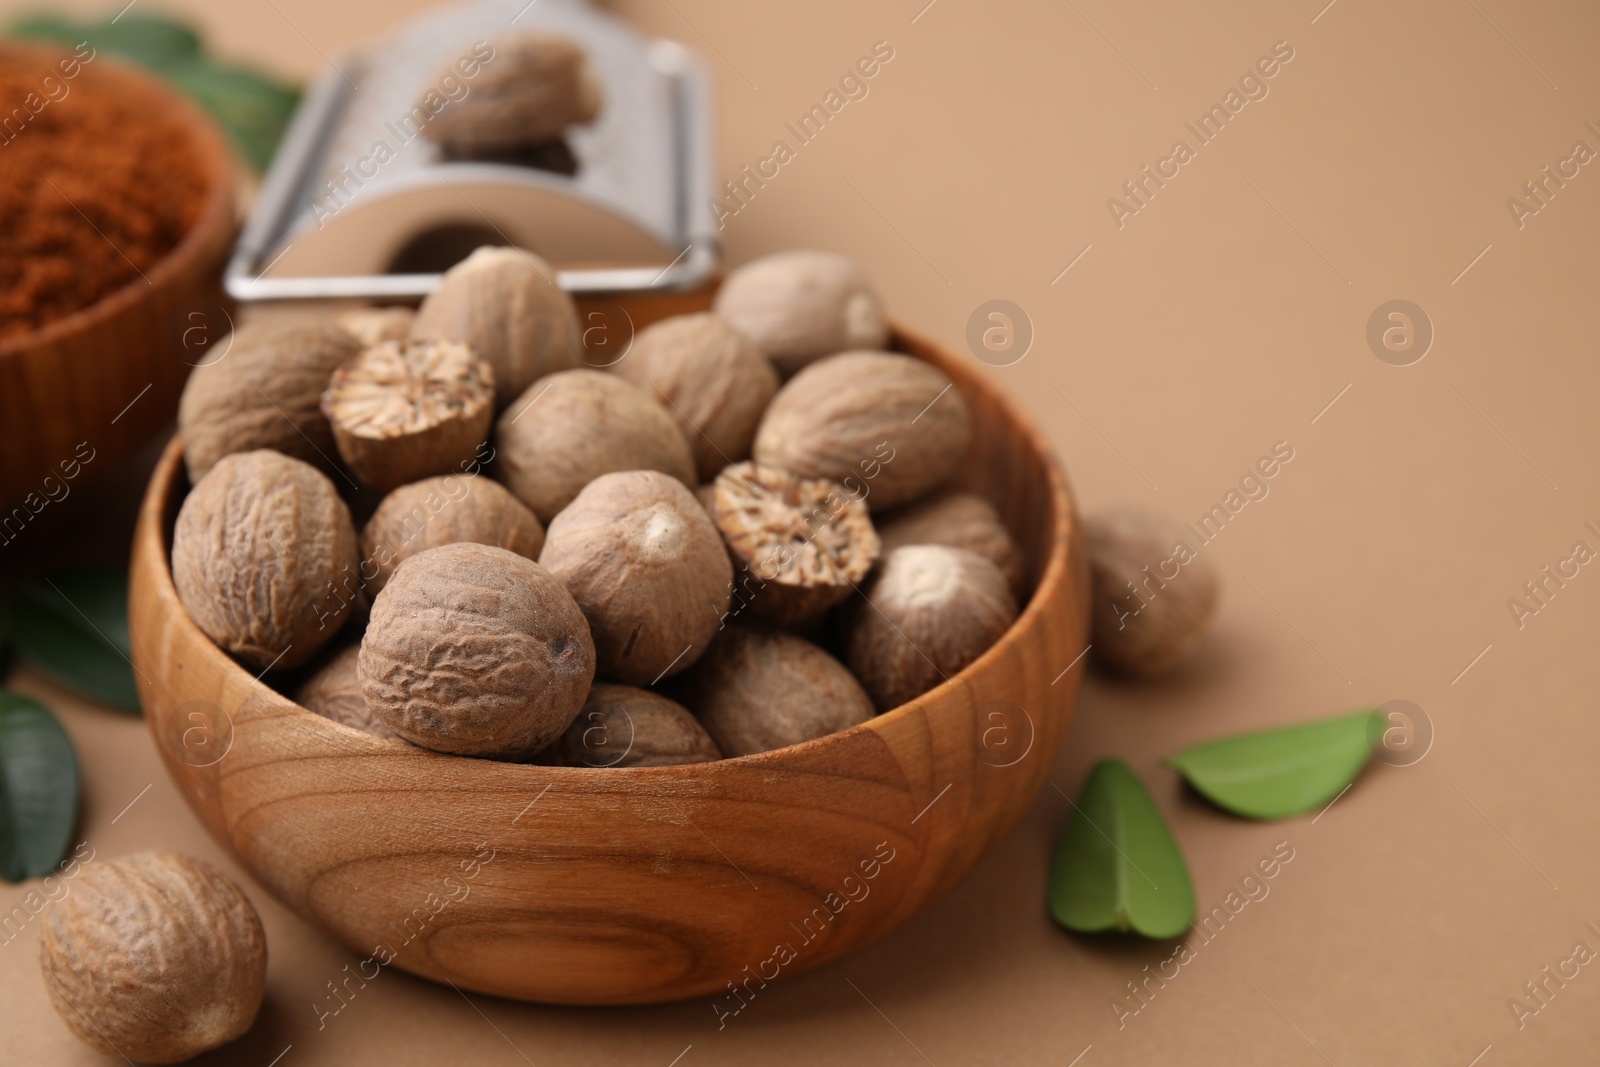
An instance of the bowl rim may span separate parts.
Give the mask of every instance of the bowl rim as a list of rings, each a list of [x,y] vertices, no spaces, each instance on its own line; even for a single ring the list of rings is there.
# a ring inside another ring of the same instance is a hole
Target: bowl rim
[[[95,75],[109,77],[117,89],[140,94],[155,107],[177,115],[199,157],[201,169],[209,183],[200,212],[178,243],[140,277],[62,318],[15,337],[0,342],[0,359],[14,358],[93,327],[116,316],[161,287],[206,252],[218,228],[233,225],[234,169],[236,165],[231,147],[212,119],[186,98],[151,72],[109,54],[95,56]],[[2,49],[56,55],[54,48],[24,40],[7,40],[0,43]]]
[[[569,767],[465,757],[406,744],[403,758],[422,760],[475,760],[499,768],[516,768],[556,783],[569,776],[576,782],[601,770],[629,772],[631,781],[679,781],[781,763],[793,753],[860,737],[864,731],[882,732],[910,716],[923,713],[950,688],[981,669],[1043,620],[1045,612],[1069,591],[1075,555],[1084,551],[1074,535],[1078,522],[1073,496],[1062,464],[1036,422],[1006,393],[932,339],[891,320],[888,350],[928,362],[947,375],[963,394],[981,393],[1001,411],[1042,461],[1050,509],[1047,557],[1028,602],[1010,626],[979,657],[932,689],[850,728],[782,748],[702,763],[606,768]],[[296,714],[298,723],[313,730],[332,729],[333,735],[388,754],[396,754],[394,743],[306,709],[253,674],[202,632],[178,599],[171,571],[171,551],[165,519],[184,469],[182,436],[174,433],[152,473],[136,528],[133,549],[135,557],[153,546],[159,553],[155,599],[165,601],[208,652],[221,660],[247,684],[249,693],[270,700],[275,715],[286,709]],[[147,714],[153,732],[160,733],[161,722]],[[1088,604],[1086,597],[1076,609],[1087,618]]]

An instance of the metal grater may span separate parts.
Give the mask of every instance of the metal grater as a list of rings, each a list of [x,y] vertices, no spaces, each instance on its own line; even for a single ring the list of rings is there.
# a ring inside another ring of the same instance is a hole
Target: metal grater
[[[692,289],[711,278],[721,258],[711,211],[712,154],[708,81],[700,59],[672,41],[649,40],[581,0],[474,0],[420,16],[330,65],[303,98],[268,173],[224,275],[228,292],[239,301],[339,298],[391,299],[424,296],[437,286],[445,262],[425,272],[394,273],[397,257],[431,238],[484,236],[483,242],[528,248],[556,265],[560,285],[574,294]],[[447,161],[403,119],[444,67],[471,53],[477,41],[494,42],[535,28],[563,34],[585,47],[603,82],[604,107],[593,125],[569,129],[565,138],[578,167],[572,175],[504,163]]]

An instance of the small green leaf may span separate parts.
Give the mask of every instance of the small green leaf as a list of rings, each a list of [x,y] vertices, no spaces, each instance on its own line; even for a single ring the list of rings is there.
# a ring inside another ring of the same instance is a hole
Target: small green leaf
[[[78,816],[79,792],[79,770],[71,740],[48,709],[32,700],[10,692],[0,691],[0,877],[9,882],[48,875],[60,862],[69,847]]]
[[[18,590],[11,605],[17,653],[24,661],[54,680],[93,699],[137,712],[140,706],[130,659],[126,572],[109,568],[88,567],[28,580]]]
[[[202,105],[230,134],[241,153],[259,170],[265,169],[298,103],[299,91],[246,68],[215,63],[208,60],[198,59],[167,68],[164,73],[174,85]]]
[[[1195,789],[1222,808],[1240,816],[1265,820],[1285,818],[1309,812],[1333,800],[1353,781],[1367,761],[1386,724],[1382,715],[1370,709],[1355,713],[1288,727],[1240,734],[1193,746],[1164,761],[1181,772]]]
[[[1134,773],[1121,760],[1102,760],[1091,770],[1054,857],[1049,890],[1050,913],[1057,923],[1075,932],[1131,931],[1153,939],[1175,938],[1193,924],[1196,900],[1186,861],[1158,809]]]
[[[158,71],[171,63],[194,58],[200,54],[200,40],[194,30],[186,24],[167,18],[128,12],[113,22],[104,20],[77,22],[51,15],[35,15],[13,22],[8,29],[13,36],[50,41],[69,46],[86,41],[98,52],[104,51]]]

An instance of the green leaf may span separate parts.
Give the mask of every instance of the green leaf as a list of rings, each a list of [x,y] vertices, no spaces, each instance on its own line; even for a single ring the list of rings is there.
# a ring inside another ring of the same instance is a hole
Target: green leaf
[[[1132,771],[1121,760],[1102,760],[1091,769],[1053,859],[1048,901],[1053,919],[1063,927],[1078,932],[1131,931],[1156,940],[1179,936],[1193,923],[1196,908],[1193,885],[1184,857],[1156,805]]]
[[[115,22],[77,22],[50,15],[34,15],[11,24],[10,34],[72,46],[85,40],[96,49],[139,64],[159,74],[201,106],[225,129],[238,150],[258,171],[267,167],[300,98],[299,90],[246,67],[215,62],[203,55],[199,36],[189,25],[159,16],[138,16],[129,12]]]
[[[164,73],[175,86],[195,100],[226,129],[243,155],[259,170],[266,167],[299,101],[299,91],[244,67],[218,64],[202,58],[167,69]]]
[[[9,882],[47,875],[60,863],[70,844],[78,816],[79,796],[79,770],[71,740],[48,709],[32,700],[10,692],[0,691],[0,877]]]
[[[1386,724],[1383,715],[1370,709],[1354,713],[1283,728],[1240,734],[1193,746],[1164,761],[1182,773],[1194,788],[1217,805],[1237,815],[1257,819],[1280,819],[1306,813],[1332,801],[1353,781],[1367,761]]]
[[[17,653],[24,661],[54,680],[93,699],[136,712],[140,706],[132,668],[128,621],[127,572],[109,568],[88,567],[24,581],[11,604]]]
[[[26,17],[11,24],[9,31],[14,36],[72,45],[86,41],[98,52],[104,51],[155,70],[160,70],[173,63],[198,57],[201,49],[200,38],[189,25],[167,18],[128,12],[115,21],[89,21],[78,23],[52,15],[38,15]]]

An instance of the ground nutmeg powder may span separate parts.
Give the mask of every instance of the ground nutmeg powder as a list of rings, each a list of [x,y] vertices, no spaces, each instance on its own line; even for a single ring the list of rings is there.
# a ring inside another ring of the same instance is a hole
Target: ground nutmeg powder
[[[86,307],[128,284],[144,285],[150,269],[179,243],[197,219],[208,185],[188,127],[182,118],[153,111],[147,103],[120,90],[120,80],[97,68],[108,63],[85,44],[74,50],[0,44],[0,342],[19,337]]]

